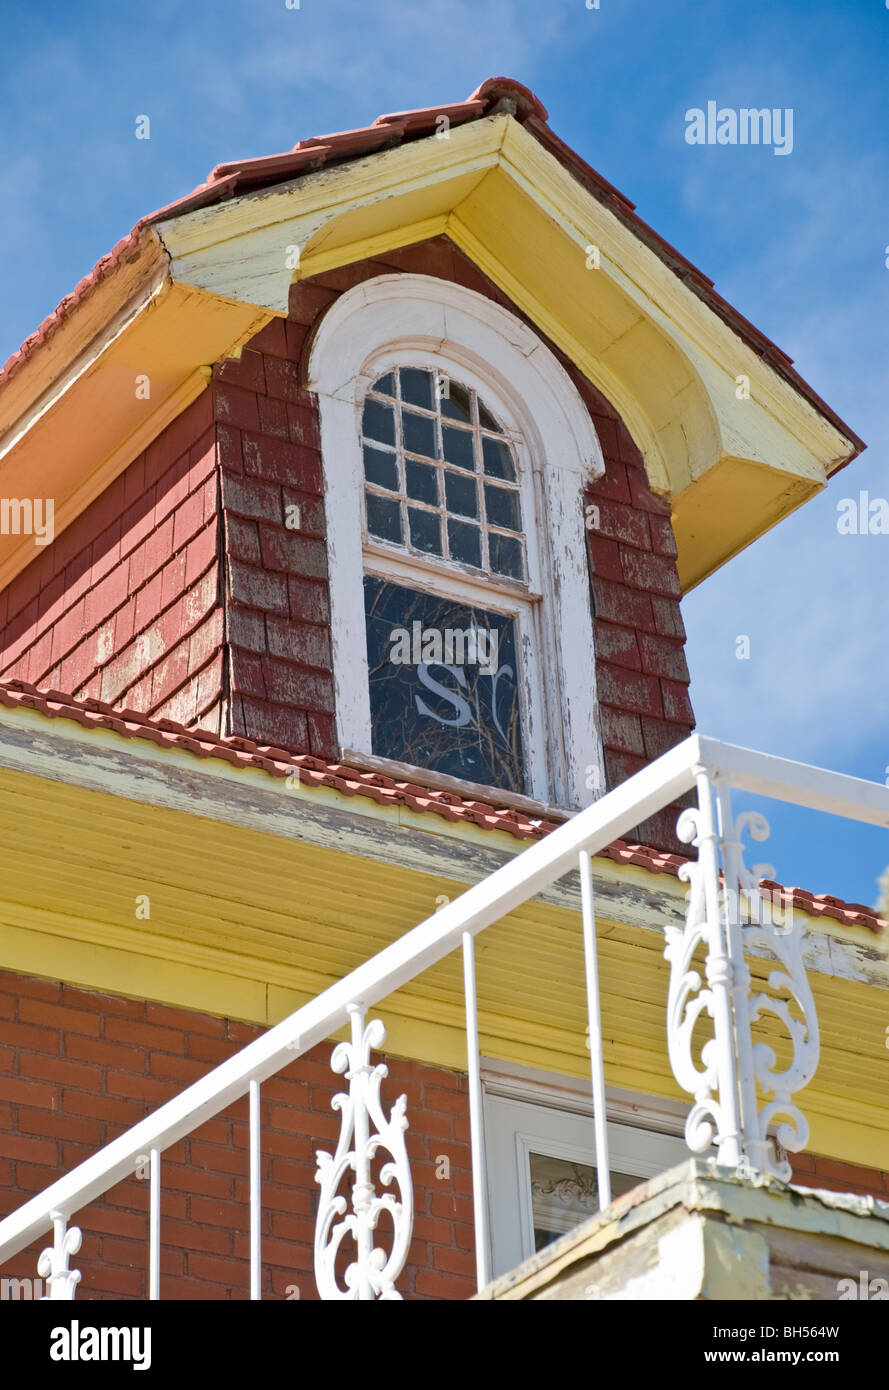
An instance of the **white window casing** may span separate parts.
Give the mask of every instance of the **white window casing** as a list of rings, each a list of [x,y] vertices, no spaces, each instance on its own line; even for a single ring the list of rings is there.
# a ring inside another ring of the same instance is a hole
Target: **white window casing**
[[[565,370],[533,331],[511,313],[474,291],[429,276],[394,274],[376,277],[342,294],[321,320],[310,354],[308,387],[318,396],[325,492],[337,733],[340,748],[371,754],[371,719],[366,647],[363,576],[367,572],[516,615],[524,678],[522,690],[525,758],[532,796],[539,801],[576,808],[591,803],[604,789],[604,767],[598,730],[594,644],[583,498],[584,485],[604,472],[604,461],[589,413]],[[527,547],[528,585],[501,581],[366,538],[362,516],[364,478],[361,443],[361,412],[366,392],[381,374],[396,366],[425,367],[474,388],[504,426],[517,458]]]

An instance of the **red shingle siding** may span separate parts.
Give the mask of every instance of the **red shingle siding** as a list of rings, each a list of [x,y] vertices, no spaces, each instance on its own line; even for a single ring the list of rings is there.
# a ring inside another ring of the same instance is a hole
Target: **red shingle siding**
[[[5,591],[0,632],[0,675],[153,715],[217,729],[221,728],[223,611],[219,597],[217,479],[213,400],[207,391],[180,415]]]
[[[0,1214],[4,1216],[261,1033],[257,1027],[156,1004],[83,991],[59,983],[0,973]],[[161,1297],[173,1299],[247,1298],[249,1287],[249,1182],[246,1098],[163,1155]],[[475,1291],[467,1081],[454,1073],[388,1057],[389,1075],[382,1088],[387,1107],[403,1092],[409,1101],[407,1142],[414,1183],[416,1218],[408,1265],[397,1284],[405,1296],[462,1299]],[[316,1148],[334,1151],[341,1121],[329,1102],[344,1081],[329,1069],[331,1045],[321,1045],[263,1085],[263,1297],[286,1299],[296,1285],[301,1299],[315,1298],[312,1249],[318,1187],[314,1180]],[[82,1271],[79,1298],[146,1298],[148,1182],[134,1175],[75,1218],[85,1233],[82,1250],[71,1264]],[[35,1278],[43,1238],[0,1269],[2,1277]],[[449,1177],[436,1176],[437,1161],[448,1158]]]
[[[219,434],[230,651],[231,731],[257,740],[328,757],[336,754],[323,491],[317,408],[300,383],[299,365],[307,328],[295,321],[275,320],[251,341],[239,360],[226,363],[217,371],[215,395]],[[313,296],[319,307],[336,296]]]

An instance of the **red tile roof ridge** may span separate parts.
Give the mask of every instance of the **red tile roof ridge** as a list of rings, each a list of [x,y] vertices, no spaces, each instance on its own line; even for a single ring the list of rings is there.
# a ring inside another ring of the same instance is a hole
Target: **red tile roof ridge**
[[[461,820],[489,829],[503,830],[519,840],[540,839],[558,828],[559,823],[536,817],[513,807],[502,807],[400,779],[272,745],[261,745],[241,735],[223,736],[207,730],[186,727],[170,719],[157,720],[127,708],[119,710],[95,698],[80,700],[59,690],[42,690],[21,680],[0,680],[0,704],[10,709],[27,708],[50,718],[67,718],[87,729],[107,729],[129,738],[143,738],[162,747],[225,760],[237,768],[257,767],[276,777],[285,777],[295,768],[305,786],[327,786],[347,796],[363,795],[382,805],[402,805],[422,813],[431,812],[452,823]],[[782,905],[797,907],[811,916],[831,918],[843,924],[861,926],[879,935],[889,924],[874,909],[862,904],[848,903],[830,894],[815,894],[762,879],[762,888],[781,895]],[[649,872],[677,875],[687,859],[681,855],[618,839],[595,856],[643,868]]]
[[[485,79],[466,101],[379,116],[368,126],[303,140],[286,152],[220,164],[192,192],[139,220],[131,232],[103,257],[0,369],[0,388],[53,333],[77,304],[117,265],[122,254],[154,223],[272,183],[282,182],[334,162],[372,153],[388,144],[436,132],[438,119],[445,116],[451,124],[461,124],[506,108],[584,187],[613,210],[699,297],[852,443],[855,451],[839,466],[846,466],[866,445],[793,368],[792,359],[717,293],[711,280],[638,216],[634,203],[607,181],[549,128],[547,110],[531,90],[515,79],[501,76]]]

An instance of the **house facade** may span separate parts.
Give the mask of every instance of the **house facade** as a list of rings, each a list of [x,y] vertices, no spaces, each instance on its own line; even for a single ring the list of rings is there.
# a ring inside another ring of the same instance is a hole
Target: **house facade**
[[[8,363],[0,380],[0,491],[7,500],[0,563],[0,929],[0,1275],[39,1297],[42,1278],[59,1298],[75,1252],[81,1298],[373,1297],[464,1299],[597,1212],[605,1190],[596,1165],[608,1120],[610,1195],[618,1198],[684,1160],[691,1102],[666,1033],[670,969],[663,932],[686,924],[687,863],[708,853],[705,830],[677,833],[677,818],[694,804],[695,769],[620,808],[622,832],[596,848],[587,879],[560,872],[497,900],[444,952],[424,947],[329,1015],[311,1010],[353,972],[459,916],[459,898],[546,844],[672,753],[678,764],[694,731],[680,598],[817,491],[864,447],[773,346],[551,131],[539,100],[510,79],[490,79],[465,103],[382,118],[369,128],[303,141],[287,154],[218,167],[192,195],[140,222]],[[886,924],[868,907],[767,883],[774,928],[805,947],[803,1019],[817,1071],[799,1063],[809,1144],[791,1155],[795,1182],[889,1199],[885,1065]],[[376,1284],[337,1219],[365,1187],[399,1192],[372,1217],[401,1251]],[[371,1115],[395,1166],[387,1185],[374,1152],[350,1169],[342,1113]],[[193,1099],[145,1146],[124,1137],[185,1093]],[[751,1026],[784,1064],[780,1009]],[[595,897],[595,980],[579,915],[586,887]],[[256,1059],[238,1079],[214,1070],[254,1042]],[[782,1170],[793,1135],[771,1128],[769,1163]],[[604,1087],[594,1123],[589,1084],[591,1052]]]

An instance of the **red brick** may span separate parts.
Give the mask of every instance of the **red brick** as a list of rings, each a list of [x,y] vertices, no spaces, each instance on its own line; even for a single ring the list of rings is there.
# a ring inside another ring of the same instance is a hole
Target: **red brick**
[[[644,744],[644,752],[651,761],[657,758],[683,740],[687,735],[689,730],[680,725],[656,719],[642,718],[642,725]]]
[[[280,486],[255,477],[240,476],[224,473],[223,478],[223,503],[227,514],[235,513],[244,517],[259,520],[265,519],[281,525],[284,518],[283,505]]]
[[[95,1014],[82,1010],[53,1005],[44,1001],[25,998],[19,1001],[19,1018],[26,1022],[30,1022],[40,1026],[62,1028],[78,1033],[83,1033],[97,1038],[100,1028],[100,1020]]]
[[[607,748],[604,750],[608,787],[613,788],[646,766],[646,759]]]
[[[307,717],[309,750],[315,756],[327,758],[336,758],[338,754],[338,745],[334,717],[318,712],[308,712]]]
[[[291,438],[290,434],[287,402],[268,396],[263,395],[258,398],[258,404],[261,433],[278,439],[287,440]],[[291,442],[301,442],[295,439]]]
[[[670,518],[652,513],[648,517],[652,540],[652,547],[655,553],[674,558],[678,555],[672,526]]]
[[[105,1037],[109,1040],[118,1040],[141,1047],[147,1047],[183,1055],[185,1040],[182,1030],[148,1024],[135,1021],[112,1019],[106,1019],[105,1024]]]
[[[417,1293],[435,1298],[450,1300],[458,1300],[471,1297],[475,1290],[474,1284],[464,1277],[423,1270],[418,1270],[415,1277],[415,1288]]]
[[[268,650],[271,655],[288,659],[299,664],[328,670],[332,669],[332,662],[328,627],[301,623],[291,619],[283,620],[270,615],[266,620],[268,640]]]
[[[103,1073],[98,1067],[56,1057],[49,1057],[39,1053],[33,1055],[23,1051],[20,1056],[19,1074],[37,1079],[99,1092],[103,1089]]]
[[[680,638],[684,641],[686,637],[686,633],[682,618],[678,601],[652,595],[651,604],[657,632],[665,636]]]

